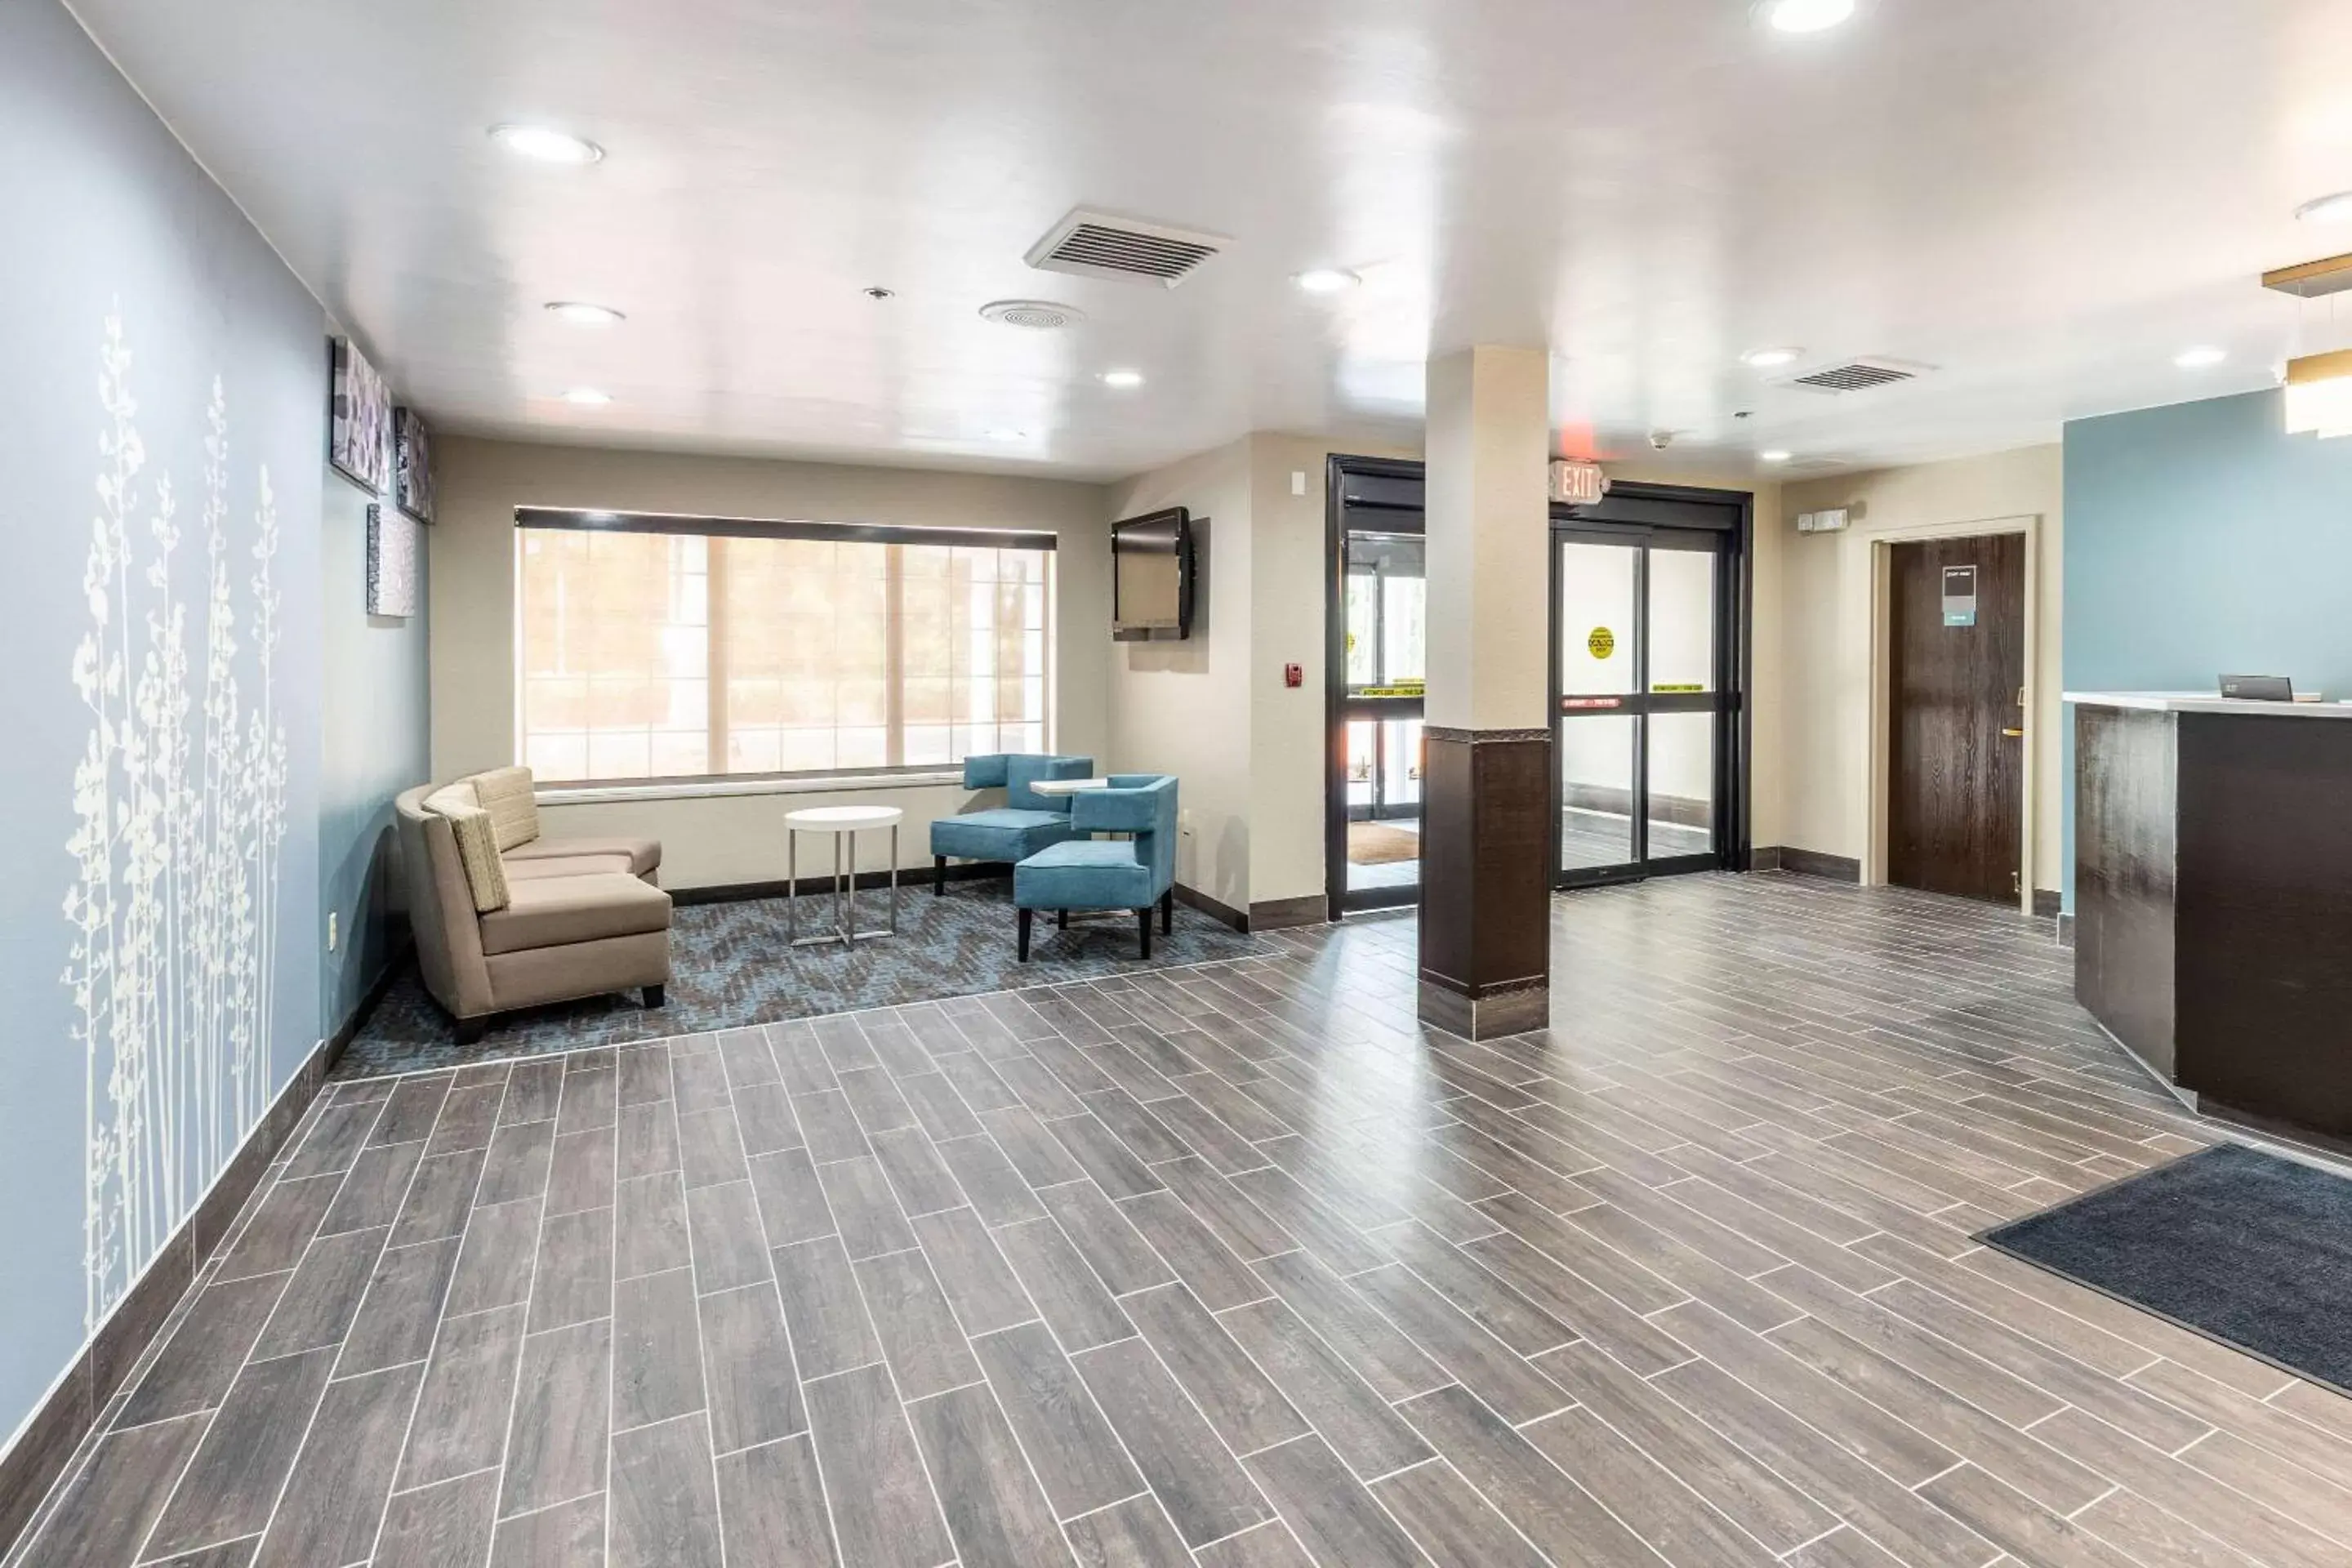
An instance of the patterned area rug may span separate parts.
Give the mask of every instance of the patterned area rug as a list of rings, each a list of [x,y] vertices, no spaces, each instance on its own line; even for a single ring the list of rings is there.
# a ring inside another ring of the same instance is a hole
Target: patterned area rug
[[[735,1027],[787,1019],[1249,956],[1274,949],[1179,904],[1171,936],[1155,933],[1150,963],[1138,960],[1136,921],[1129,913],[1075,917],[1069,931],[1040,919],[1029,964],[1018,963],[1008,879],[951,882],[943,899],[923,887],[901,887],[900,936],[841,948],[789,948],[782,899],[680,906],[673,916],[671,979],[665,1008],[644,1010],[632,993],[501,1016],[475,1047],[457,1047],[453,1022],[425,991],[413,967],[395,982],[334,1068],[336,1079],[364,1077]],[[861,893],[861,921],[880,924],[883,897]],[[815,929],[820,905],[813,899],[802,909],[803,935]]]

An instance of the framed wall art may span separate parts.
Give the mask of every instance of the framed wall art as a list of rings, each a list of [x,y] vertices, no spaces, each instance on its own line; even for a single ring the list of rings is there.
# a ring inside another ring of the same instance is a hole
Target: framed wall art
[[[416,609],[419,542],[417,522],[397,508],[376,503],[367,508],[366,609],[368,615],[398,617],[413,616]]]
[[[394,409],[394,500],[398,510],[423,524],[434,523],[436,497],[430,431],[419,414],[413,408],[403,406]]]
[[[392,410],[388,390],[381,376],[348,338],[337,338],[332,342],[330,461],[338,471],[375,494],[385,492],[392,481]]]

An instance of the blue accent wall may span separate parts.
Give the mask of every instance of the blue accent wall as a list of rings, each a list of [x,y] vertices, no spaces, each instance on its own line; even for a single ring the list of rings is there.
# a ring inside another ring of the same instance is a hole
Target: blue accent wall
[[[2284,435],[2281,394],[2264,392],[2071,422],[2064,431],[2063,684],[2069,689],[2210,689],[2221,673],[2278,673],[2334,698],[2352,696],[2352,440]],[[2070,714],[2067,739],[2067,901],[2073,898],[2073,760]]]
[[[337,916],[339,943],[323,958],[320,1034],[331,1037],[354,1016],[373,984],[406,952],[409,934],[394,849],[392,800],[398,793],[430,777],[429,676],[425,599],[434,529],[420,529],[418,614],[407,618],[371,617],[365,611],[366,492],[331,470],[326,475],[320,549],[326,700],[322,719],[319,811],[321,932],[329,911]]]
[[[371,623],[363,613],[363,499],[325,472],[328,321],[320,305],[55,0],[0,1],[0,536],[7,658],[1,659],[0,890],[0,1444],[6,1443],[215,1178],[265,1109],[391,954],[378,845],[390,791],[422,774],[426,742],[424,623]],[[350,963],[323,961],[324,908],[342,909]]]

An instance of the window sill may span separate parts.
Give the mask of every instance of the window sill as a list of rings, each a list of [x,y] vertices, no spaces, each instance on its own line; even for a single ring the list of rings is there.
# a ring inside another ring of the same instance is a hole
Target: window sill
[[[765,778],[588,785],[539,789],[535,794],[541,806],[620,802],[674,800],[741,796],[778,796],[961,785],[962,777],[960,768],[932,772],[831,775],[789,779]]]

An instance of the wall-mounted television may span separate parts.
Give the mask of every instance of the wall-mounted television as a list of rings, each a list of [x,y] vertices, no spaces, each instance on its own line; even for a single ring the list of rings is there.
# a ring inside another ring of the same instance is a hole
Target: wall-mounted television
[[[1191,637],[1197,582],[1192,522],[1186,509],[1175,508],[1116,522],[1112,529],[1115,641],[1176,640]]]

